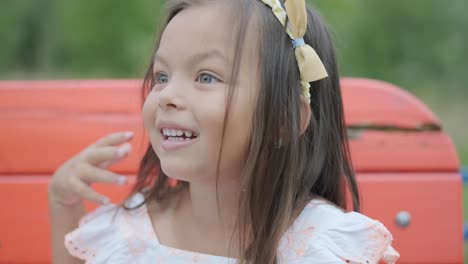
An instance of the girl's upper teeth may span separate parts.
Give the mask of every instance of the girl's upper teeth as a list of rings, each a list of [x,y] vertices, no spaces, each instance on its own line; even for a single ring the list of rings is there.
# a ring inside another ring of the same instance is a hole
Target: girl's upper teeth
[[[190,131],[185,130],[173,129],[164,128],[163,131],[163,135],[167,136],[171,136],[174,137],[176,136],[181,137],[184,133],[186,137],[191,137],[194,133]]]

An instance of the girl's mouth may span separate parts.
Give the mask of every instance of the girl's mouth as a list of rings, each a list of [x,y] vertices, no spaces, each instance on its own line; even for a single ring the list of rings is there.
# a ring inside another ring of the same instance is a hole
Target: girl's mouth
[[[164,128],[160,130],[160,132],[163,137],[162,148],[167,151],[171,150],[175,150],[191,145],[195,139],[197,139],[199,135],[195,132],[187,130],[174,129],[170,128]]]
[[[192,140],[198,137],[197,133],[191,131],[185,130],[173,129],[163,128],[165,129],[161,129],[161,133],[163,136],[165,141],[166,140],[177,141]]]

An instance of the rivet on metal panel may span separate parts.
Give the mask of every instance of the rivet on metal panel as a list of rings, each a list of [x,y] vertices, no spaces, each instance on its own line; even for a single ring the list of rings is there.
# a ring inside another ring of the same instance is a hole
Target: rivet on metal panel
[[[411,216],[409,212],[405,211],[400,211],[396,216],[396,221],[397,225],[403,228],[405,228],[409,225],[411,220]]]

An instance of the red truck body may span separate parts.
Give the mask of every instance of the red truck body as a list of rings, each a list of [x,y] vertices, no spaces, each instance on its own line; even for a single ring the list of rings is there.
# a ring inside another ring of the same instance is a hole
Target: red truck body
[[[352,158],[362,196],[362,212],[384,223],[394,236],[393,246],[402,255],[398,263],[432,263],[459,264],[463,262],[462,178],[459,173],[459,162],[452,140],[441,129],[441,124],[434,114],[419,100],[400,88],[385,82],[366,79],[343,78],[341,83]],[[148,144],[141,119],[140,80],[67,80],[63,81],[0,81],[0,200],[0,263],[50,263],[50,231],[47,198],[47,185],[51,175],[58,166],[100,137],[112,132],[134,130],[133,151],[126,160],[110,168],[116,172],[128,175],[136,175],[139,160]],[[116,202],[121,201],[129,191],[129,186],[123,187],[96,185],[97,189],[106,194]],[[90,210],[96,206],[86,204]]]

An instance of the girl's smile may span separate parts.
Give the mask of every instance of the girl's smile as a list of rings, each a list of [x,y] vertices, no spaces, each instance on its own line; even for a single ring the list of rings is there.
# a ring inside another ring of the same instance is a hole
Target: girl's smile
[[[161,146],[163,150],[168,151],[173,151],[190,146],[198,140],[199,133],[192,129],[187,128],[172,121],[159,121],[156,126],[159,129],[161,138]]]

